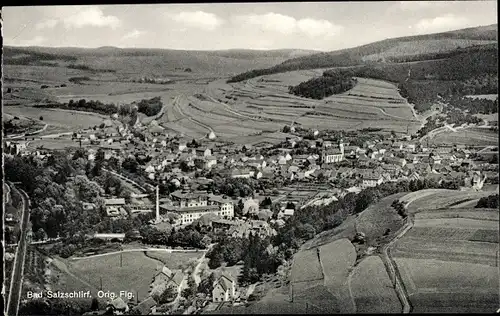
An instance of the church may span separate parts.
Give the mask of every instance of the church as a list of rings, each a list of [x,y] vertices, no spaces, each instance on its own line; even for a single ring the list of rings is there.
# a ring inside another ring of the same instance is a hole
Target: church
[[[322,159],[322,163],[326,163],[327,164],[339,162],[344,160],[344,145],[342,139],[341,139],[338,144],[338,148],[330,148],[323,150],[321,157]]]

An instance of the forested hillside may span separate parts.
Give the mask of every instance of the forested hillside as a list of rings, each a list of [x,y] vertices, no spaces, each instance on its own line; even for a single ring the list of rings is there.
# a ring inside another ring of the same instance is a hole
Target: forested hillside
[[[497,24],[483,27],[472,28],[442,33],[390,39],[353,48],[325,53],[321,53],[290,59],[278,65],[269,68],[252,70],[235,76],[229,79],[228,82],[237,82],[259,76],[289,71],[319,68],[355,66],[377,61],[392,62],[434,60],[451,57],[446,53],[458,54],[462,51],[468,51],[467,47],[496,45],[497,39]],[[439,40],[443,41],[443,45],[439,45]]]

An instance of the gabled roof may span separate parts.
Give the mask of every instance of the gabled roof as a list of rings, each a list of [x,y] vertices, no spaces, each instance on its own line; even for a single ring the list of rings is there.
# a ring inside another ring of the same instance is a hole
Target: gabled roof
[[[183,275],[182,271],[178,270],[173,276],[170,281],[174,282],[175,284],[179,286],[184,278],[184,273]]]
[[[108,306],[112,306],[114,309],[119,310],[125,310],[128,306],[123,300],[121,297],[119,297],[112,300],[112,301],[108,303]]]
[[[147,299],[143,301],[133,309],[140,312],[140,315],[147,315],[151,314],[151,308],[152,308],[157,305],[156,301],[151,297],[148,297]]]
[[[167,266],[163,266],[163,268],[156,274],[158,275],[163,274],[169,278],[171,278],[173,273],[172,272]]]

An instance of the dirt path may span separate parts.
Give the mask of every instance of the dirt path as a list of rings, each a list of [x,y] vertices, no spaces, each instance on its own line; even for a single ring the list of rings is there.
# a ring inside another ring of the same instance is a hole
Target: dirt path
[[[390,254],[390,247],[398,240],[403,237],[405,233],[413,227],[413,222],[410,216],[409,216],[406,223],[389,243],[383,246],[380,257],[385,265],[387,271],[390,278],[393,283],[394,288],[402,304],[403,309],[402,312],[405,313],[410,313],[411,307],[409,297],[396,264]]]

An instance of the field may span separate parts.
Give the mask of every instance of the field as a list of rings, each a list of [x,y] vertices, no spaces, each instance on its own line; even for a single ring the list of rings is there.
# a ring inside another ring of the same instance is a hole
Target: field
[[[396,262],[408,291],[414,312],[494,312],[498,305],[498,268],[485,265],[424,259],[402,258],[395,258]]]
[[[25,106],[8,106],[3,108],[4,113],[20,117],[26,117],[35,120],[41,124],[48,124],[53,127],[57,127],[65,129],[74,128],[81,129],[100,125],[107,117],[99,114],[73,111],[67,111],[56,109],[44,109]],[[44,120],[39,120],[40,116],[42,116]]]
[[[488,196],[494,192],[490,191],[422,190],[405,195],[399,200],[407,203],[409,212],[414,222],[413,227],[390,249],[409,295],[410,301],[414,312],[488,312],[490,307],[498,300],[498,239],[499,233],[498,220],[499,212],[495,209],[451,208],[452,205],[463,205],[462,201],[476,200],[483,196]]]
[[[350,280],[350,287],[356,306],[356,313],[401,313],[401,304],[394,290],[391,282],[381,259],[377,256],[369,256],[360,262],[355,268]]]
[[[356,259],[356,252],[354,247],[348,239],[343,238],[310,250],[302,250],[295,254],[292,269],[291,279],[292,285],[291,294],[295,300],[302,300],[310,302],[316,301],[317,306],[321,309],[325,309],[328,305],[338,312],[353,312],[355,307],[350,295],[348,285],[348,276]],[[325,301],[326,297],[332,297],[336,303]]]
[[[429,143],[436,144],[458,144],[477,146],[481,146],[498,145],[499,143],[498,133],[492,130],[485,128],[464,128],[466,129],[461,129],[456,132],[453,132],[449,130],[440,133],[431,139]]]
[[[165,106],[164,114],[158,121],[168,132],[185,135],[190,138],[201,138],[213,131],[219,139],[245,144],[276,144],[284,139],[284,135],[275,135],[283,126],[294,123],[308,128],[349,130],[373,127],[398,132],[415,131],[421,124],[413,115],[411,108],[399,94],[394,84],[378,80],[358,78],[358,83],[351,91],[319,101],[294,96],[288,93],[288,87],[322,74],[325,69],[306,70],[265,76],[234,84],[226,84],[224,74],[239,69],[243,71],[250,60],[239,59],[216,56],[202,57],[203,54],[187,54],[182,64],[191,66],[194,72],[183,72],[181,64],[176,65],[180,56],[178,52],[167,52],[175,58],[167,63],[164,56],[111,56],[103,55],[91,57],[77,52],[78,62],[95,69],[114,69],[115,73],[66,68],[62,63],[58,67],[40,66],[6,65],[6,77],[11,88],[19,88],[18,92],[8,94],[6,98],[10,104],[32,104],[47,98],[63,102],[82,99],[113,103],[130,103],[138,100],[160,96]],[[67,127],[68,122],[79,128],[83,125],[79,118],[73,119],[55,117],[45,122],[50,125]],[[174,82],[165,85],[130,82],[142,76],[169,78]],[[77,84],[67,81],[72,77],[88,77],[92,80]],[[258,59],[266,67],[273,57],[266,57],[268,61]],[[85,127],[97,125],[90,119]],[[49,85],[48,89],[40,89],[41,84]],[[213,59],[217,67],[207,62]],[[8,114],[15,114],[17,110],[13,109]],[[66,87],[53,87],[65,83]]]
[[[381,201],[371,205],[359,215],[356,221],[356,228],[358,232],[364,232],[366,239],[366,243],[369,245],[376,245],[383,239],[389,239],[397,230],[403,226],[403,221],[401,217],[391,205],[394,201],[405,195],[405,193],[400,193],[383,198]],[[385,235],[388,229],[389,233]]]
[[[318,249],[312,249],[310,250],[302,251],[297,253],[294,257],[294,259],[291,276],[291,282],[295,283],[319,280],[323,279],[323,272],[321,264],[319,258]]]
[[[159,263],[155,260],[147,257],[141,252],[131,252],[121,254],[123,256],[122,261],[122,265],[120,268],[120,254],[89,258],[71,261],[68,261],[68,268],[70,272],[99,289],[102,278],[102,287],[104,291],[112,291],[118,293],[123,290],[131,291],[138,294],[140,300],[147,296],[149,291],[149,286]]]
[[[428,189],[410,193],[402,197],[400,201],[407,203],[407,208],[409,213],[415,213],[424,210],[438,210],[444,208],[448,208],[452,206],[456,203],[459,203],[465,201],[476,200],[493,194],[493,191],[484,190],[482,191],[463,191],[440,189]]]

